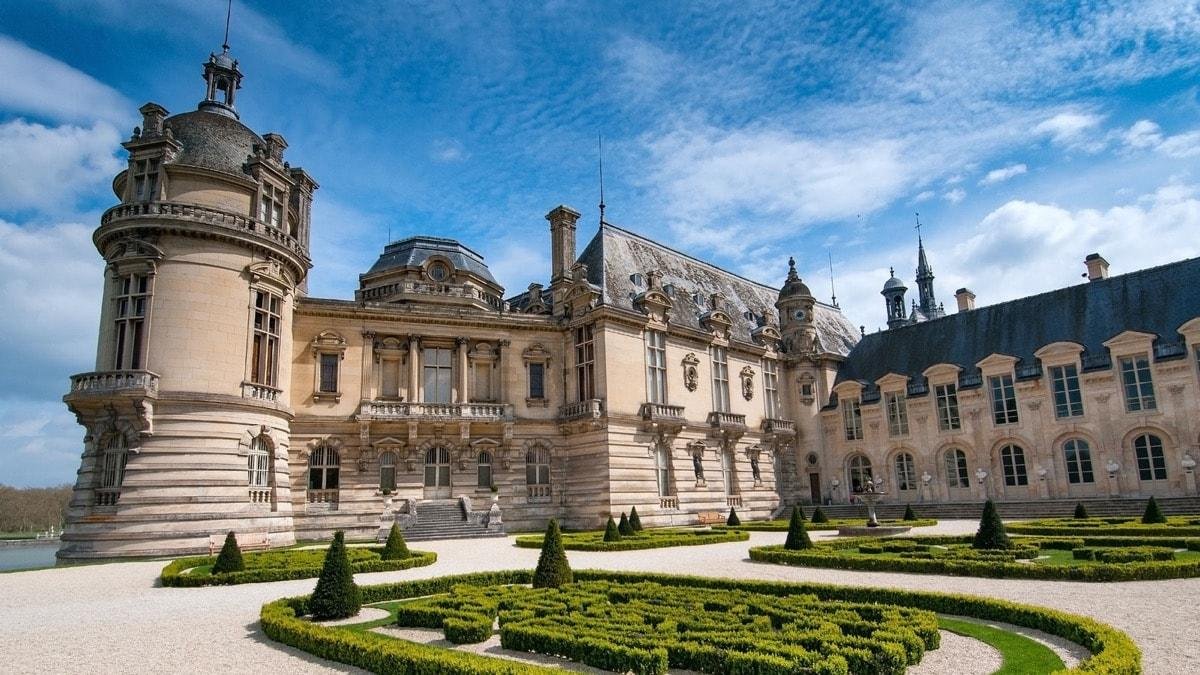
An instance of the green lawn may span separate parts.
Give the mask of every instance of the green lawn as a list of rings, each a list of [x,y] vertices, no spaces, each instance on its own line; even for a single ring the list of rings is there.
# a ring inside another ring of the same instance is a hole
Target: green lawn
[[[961,635],[979,640],[997,649],[1002,655],[1002,667],[992,675],[1040,675],[1057,672],[1066,666],[1056,653],[1041,643],[1022,635],[972,621],[944,616],[938,616],[939,628]]]
[[[748,533],[734,529],[657,528],[644,530],[633,535],[624,536],[617,542],[604,542],[604,531],[567,532],[563,534],[564,548],[568,550],[593,551],[621,551],[745,541],[749,539]],[[514,545],[525,548],[541,548],[543,540],[543,535],[518,536]]]
[[[736,526],[718,525],[716,529],[735,529],[749,531],[787,531],[789,526],[789,519],[778,519],[765,521],[745,521],[741,524]],[[821,523],[805,522],[806,531],[814,531],[836,530],[841,527],[861,527],[866,525],[865,517],[845,519],[832,519]],[[936,525],[938,521],[934,519],[918,519],[913,521],[893,520],[879,520],[880,525],[889,526],[896,526],[923,527]]]

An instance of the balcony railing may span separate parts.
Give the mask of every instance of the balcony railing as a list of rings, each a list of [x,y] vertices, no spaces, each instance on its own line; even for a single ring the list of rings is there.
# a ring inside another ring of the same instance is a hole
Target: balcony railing
[[[726,505],[729,507],[742,507],[743,505],[742,499],[741,495],[726,495]]]
[[[71,376],[71,394],[88,395],[98,395],[128,393],[148,395],[156,395],[159,387],[159,376],[149,371],[141,370],[119,370],[84,373]]]
[[[762,421],[761,426],[762,433],[771,435],[780,436],[788,435],[793,436],[796,434],[796,426],[794,421],[781,419],[767,418]]]
[[[511,405],[499,403],[435,403],[413,402],[368,401],[361,404],[359,419],[394,420],[426,419],[431,420],[465,420],[498,421],[512,419]]]
[[[282,390],[277,388],[255,383],[243,382],[242,387],[242,394],[243,398],[268,402],[275,403],[279,402],[282,394]]]
[[[113,222],[131,219],[162,219],[192,221],[234,231],[250,233],[269,239],[302,256],[306,257],[298,240],[285,231],[254,218],[209,207],[173,202],[148,202],[123,204],[111,208],[101,216],[101,227]]]
[[[1041,377],[1042,371],[1040,364],[1034,363],[1032,364],[1022,365],[1015,368],[1015,375],[1017,380],[1022,380],[1035,379]]]
[[[552,501],[552,486],[548,484],[534,484],[527,486],[527,501],[530,503],[548,503]]]
[[[601,399],[587,399],[582,401],[571,403],[559,407],[559,418],[564,421],[570,421],[582,419],[598,419],[604,415],[604,401]]]
[[[316,490],[310,489],[307,492],[307,502],[310,504],[328,504],[337,505],[339,498],[339,491],[335,489]]]
[[[678,496],[660,496],[660,508],[667,509],[679,509],[679,500]]]
[[[746,415],[717,411],[709,412],[708,422],[711,427],[719,429],[739,429],[743,431],[746,429]]]
[[[95,490],[95,506],[115,506],[119,500],[120,494],[120,490],[115,488],[103,488]]]
[[[502,309],[503,301],[500,297],[486,292],[475,285],[466,284],[439,283],[419,281],[403,281],[365,289],[357,291],[358,301],[383,302],[396,296],[413,295],[430,295],[479,300],[496,309]]]
[[[684,406],[677,406],[649,402],[643,403],[638,415],[652,428],[671,433],[677,433],[687,426],[687,421],[684,415],[685,410]]]
[[[251,488],[249,491],[249,502],[256,504],[267,504],[271,503],[271,490],[264,488]]]
[[[1091,354],[1084,354],[1081,358],[1081,366],[1084,371],[1111,369],[1112,363],[1110,354],[1106,352]]]
[[[1181,341],[1175,342],[1166,342],[1155,344],[1153,349],[1155,362],[1159,361],[1168,360],[1186,357],[1187,353],[1187,348],[1185,343]]]

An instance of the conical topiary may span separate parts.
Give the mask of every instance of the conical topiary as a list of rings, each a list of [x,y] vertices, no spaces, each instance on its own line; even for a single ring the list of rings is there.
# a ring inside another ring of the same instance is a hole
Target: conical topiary
[[[972,545],[976,549],[1005,549],[1010,548],[1011,544],[993,501],[989,499],[985,503],[979,527]]]
[[[784,546],[785,550],[800,550],[812,548],[813,544],[807,532],[805,527],[801,509],[798,507],[793,507],[786,540]]]
[[[233,531],[228,532],[221,550],[211,570],[211,574],[219,574],[242,571],[245,569],[242,555]]]
[[[410,557],[410,553],[405,540],[397,523],[393,522],[386,542],[381,554],[382,560],[397,560]]]
[[[1085,507],[1082,502],[1077,502],[1074,512],[1074,519],[1088,519],[1089,517],[1088,513]]]
[[[829,520],[825,513],[824,513],[820,507],[817,507],[814,511],[811,518],[811,522],[815,524],[822,523],[827,523]]]
[[[618,524],[618,531],[621,536],[631,536],[635,533],[625,513],[621,513],[620,520]]]
[[[740,520],[737,515],[735,509],[731,507],[727,520],[726,525],[731,526],[738,526],[741,524]]]
[[[914,521],[918,519],[911,505],[907,505],[903,517],[903,521]]]
[[[537,566],[531,583],[534,588],[555,588],[573,581],[573,574],[568,562],[563,545],[561,532],[555,519],[551,519],[548,524]],[[610,516],[610,525],[612,520]]]
[[[1167,522],[1166,516],[1162,512],[1155,499],[1152,495],[1147,503],[1145,511],[1142,517],[1142,524],[1163,524]]]
[[[639,532],[643,530],[643,527],[640,521],[640,519],[636,510],[636,506],[631,508],[629,516],[629,523],[634,532]]]
[[[607,522],[603,538],[603,542],[615,542],[620,541],[621,537],[616,523],[610,514]]]
[[[800,520],[806,520],[806,515],[804,512],[802,505],[795,505],[794,508],[798,512]]]
[[[336,531],[331,545],[326,554],[322,570],[316,586],[308,604],[309,613],[317,620],[340,619],[356,615],[361,607],[361,593],[353,578],[353,574],[347,554],[343,531]]]

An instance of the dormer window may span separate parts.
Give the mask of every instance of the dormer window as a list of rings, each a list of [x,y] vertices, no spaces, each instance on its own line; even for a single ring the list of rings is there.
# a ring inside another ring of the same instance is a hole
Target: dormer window
[[[153,201],[157,196],[157,177],[159,169],[159,158],[134,161],[134,202]]]
[[[843,421],[844,432],[846,441],[863,440],[862,411],[859,397],[847,397],[842,401]]]
[[[258,219],[264,223],[276,228],[282,228],[284,203],[286,198],[286,192],[270,184],[264,183],[260,194]]]
[[[449,268],[445,263],[439,262],[433,262],[428,269],[428,273],[431,279],[436,282],[444,282],[449,276]]]

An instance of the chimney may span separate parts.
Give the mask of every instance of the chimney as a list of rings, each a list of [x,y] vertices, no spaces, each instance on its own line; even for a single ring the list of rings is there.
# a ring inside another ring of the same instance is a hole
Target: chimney
[[[957,302],[958,312],[970,311],[975,309],[975,300],[976,296],[973,292],[966,288],[961,288],[956,291],[955,295]]]
[[[552,285],[568,276],[575,262],[575,238],[576,222],[580,217],[580,213],[568,207],[560,205],[549,212],[545,217],[550,222],[551,238],[551,259],[552,263],[551,278]]]
[[[1108,272],[1109,264],[1098,252],[1087,255],[1084,262],[1087,268],[1087,277],[1089,281],[1093,281],[1107,279],[1109,275]]]

